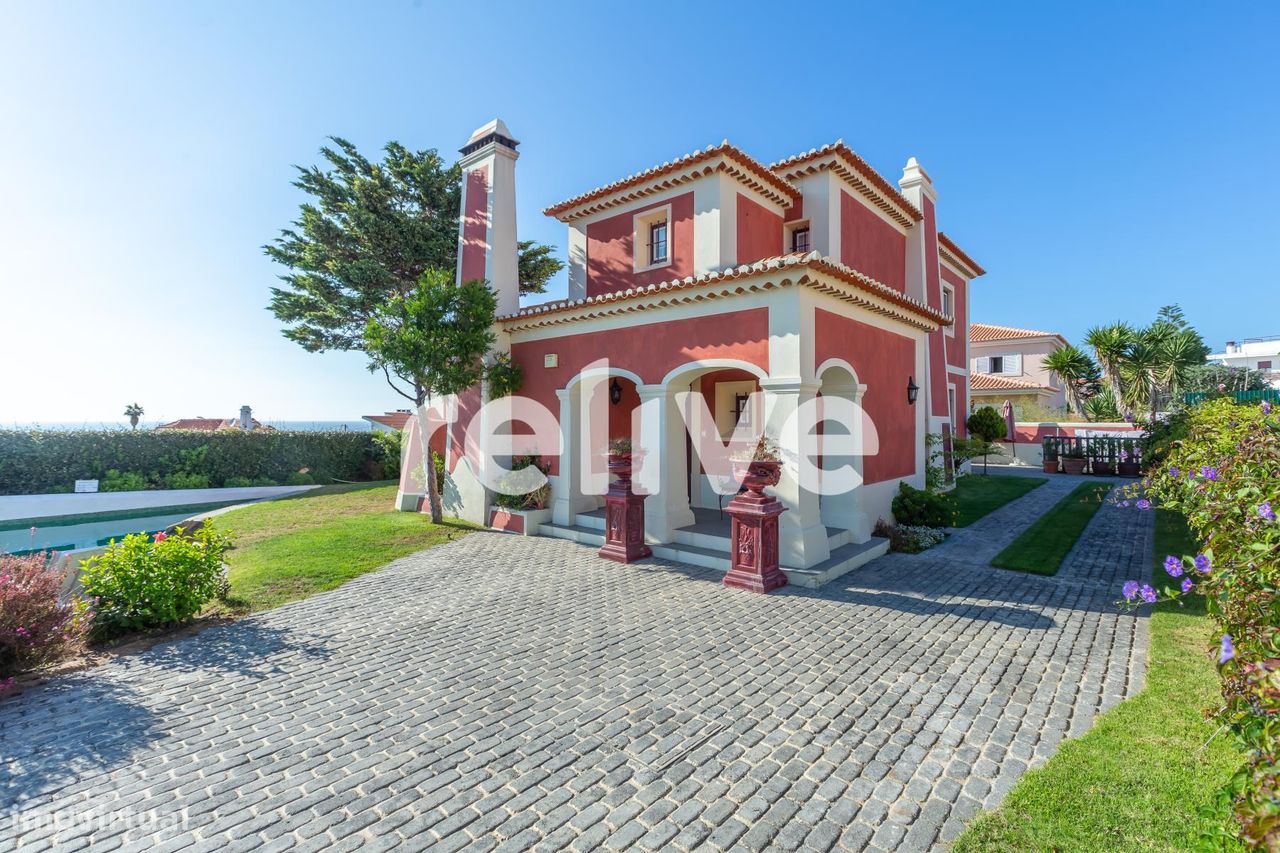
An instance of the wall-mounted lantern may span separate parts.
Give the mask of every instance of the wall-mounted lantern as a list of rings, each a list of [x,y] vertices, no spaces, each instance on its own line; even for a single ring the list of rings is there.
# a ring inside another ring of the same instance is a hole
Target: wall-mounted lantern
[[[915,382],[913,376],[909,376],[907,387],[907,398],[909,405],[914,405],[917,399],[919,389]]]
[[[614,405],[618,405],[620,403],[622,396],[622,388],[616,377],[614,378],[610,384],[609,393],[610,402]]]

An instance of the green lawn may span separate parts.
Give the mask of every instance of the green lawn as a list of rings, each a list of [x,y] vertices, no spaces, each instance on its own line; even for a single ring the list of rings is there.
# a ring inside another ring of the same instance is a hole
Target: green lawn
[[[957,509],[956,527],[967,527],[979,519],[1009,502],[1024,495],[1047,482],[1047,478],[1040,478],[1016,476],[984,475],[974,473],[958,478],[955,489],[951,493]]]
[[[223,612],[240,613],[269,608],[339,586],[346,581],[400,557],[465,535],[472,527],[454,520],[434,526],[425,515],[392,511],[397,486],[380,483],[321,487],[302,496],[261,503],[217,516],[215,525],[235,538],[235,547],[228,554],[231,592],[228,601],[218,606]]]
[[[1113,480],[1082,483],[1034,523],[990,562],[992,566],[1047,575],[1054,575],[1080,535],[1101,506],[1109,490],[1116,484]]]
[[[979,817],[953,847],[955,853],[1043,851],[1169,851],[1191,850],[1198,835],[1228,821],[1226,813],[1213,814],[1213,795],[1242,761],[1228,733],[1215,734],[1216,726],[1203,718],[1201,710],[1219,704],[1219,680],[1212,660],[1211,626],[1200,599],[1191,599],[1185,608],[1169,602],[1152,608],[1147,680],[1143,692],[1105,713],[1083,737],[1065,742],[1045,766],[1025,774],[999,810]],[[1153,575],[1160,586],[1169,582],[1160,565],[1165,555],[1195,553],[1195,545],[1178,514],[1157,510]]]

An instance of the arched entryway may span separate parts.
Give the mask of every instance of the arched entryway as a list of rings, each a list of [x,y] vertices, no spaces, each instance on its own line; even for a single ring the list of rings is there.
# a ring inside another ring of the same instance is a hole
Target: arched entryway
[[[870,538],[872,522],[862,508],[860,497],[867,426],[859,404],[865,387],[859,384],[854,368],[844,359],[830,359],[819,366],[817,373],[820,382],[819,395],[821,421],[818,425],[820,455],[818,461],[822,486],[819,501],[822,523],[829,529],[848,531],[852,542],[865,542]]]

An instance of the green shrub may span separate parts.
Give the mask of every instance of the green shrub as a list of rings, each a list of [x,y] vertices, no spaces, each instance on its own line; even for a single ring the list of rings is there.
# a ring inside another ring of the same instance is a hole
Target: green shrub
[[[147,480],[143,475],[133,472],[123,472],[112,469],[107,472],[104,478],[100,480],[99,490],[105,492],[141,491],[147,489]]]
[[[165,489],[203,489],[211,487],[208,475],[178,471],[167,475],[164,479]]]
[[[246,477],[233,476],[226,479],[223,484],[223,487],[230,488],[239,488],[250,487],[255,484],[250,478]]]
[[[949,495],[929,492],[917,489],[904,482],[900,484],[899,494],[894,497],[891,507],[897,525],[933,527],[945,527],[952,526],[956,517],[956,511]]]
[[[279,485],[278,482],[269,477],[260,476],[253,478],[250,485],[257,487],[274,487]]]
[[[539,487],[524,493],[507,493],[517,491],[519,487],[516,473],[530,466],[534,467],[546,474],[550,467],[537,455],[526,455],[512,458],[510,466],[511,472],[503,477],[499,484],[502,488],[495,492],[493,500],[495,506],[513,510],[533,510],[546,508],[550,497],[550,484],[546,481]]]
[[[224,554],[230,544],[229,539],[215,530],[212,521],[206,521],[200,529],[189,535],[180,530],[173,536],[133,534],[111,544],[103,554],[82,561],[81,580],[85,594],[97,602],[92,626],[95,634],[104,638],[124,632],[185,622],[197,614],[204,605],[217,595],[222,578]]]
[[[373,433],[352,431],[255,431],[87,430],[68,431],[0,430],[0,494],[30,494],[70,490],[75,479],[106,479],[109,471],[142,473],[153,487],[165,485],[172,473],[207,476],[209,484],[223,484],[231,477],[262,479],[276,485],[305,467],[317,482],[367,480],[369,464],[375,457]]]
[[[1007,425],[1000,413],[990,406],[985,406],[976,410],[966,421],[966,427],[969,433],[978,437],[987,442],[994,442],[1005,438],[1007,431]]]
[[[314,485],[316,481],[306,470],[292,472],[285,480],[285,485],[292,486]]]
[[[399,479],[401,464],[403,430],[391,430],[373,433],[374,451],[374,460],[382,464],[382,478],[387,479]]]

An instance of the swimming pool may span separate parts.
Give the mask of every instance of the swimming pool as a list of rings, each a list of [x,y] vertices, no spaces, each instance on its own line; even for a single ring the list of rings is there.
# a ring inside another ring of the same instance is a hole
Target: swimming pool
[[[21,522],[7,522],[0,526],[0,553],[21,554],[37,551],[62,551],[106,545],[113,539],[118,540],[131,533],[145,533],[152,534],[195,515],[233,504],[221,503],[194,506],[164,507],[128,512],[102,513],[80,517],[74,516],[63,516],[47,519],[28,519]]]

